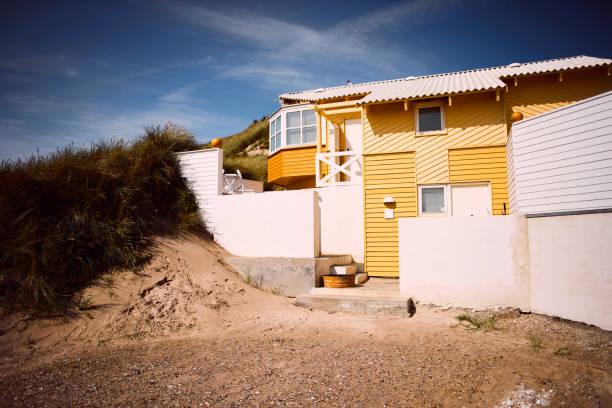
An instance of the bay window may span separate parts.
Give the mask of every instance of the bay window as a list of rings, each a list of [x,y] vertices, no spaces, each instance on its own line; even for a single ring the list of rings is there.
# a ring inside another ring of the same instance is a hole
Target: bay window
[[[281,117],[279,114],[274,120],[270,120],[270,136],[269,151],[272,152],[277,150],[281,145]]]
[[[316,143],[317,127],[315,111],[312,108],[312,104],[302,104],[298,105],[292,105],[280,108],[269,120],[270,126],[270,154],[285,146],[291,146],[308,145]]]

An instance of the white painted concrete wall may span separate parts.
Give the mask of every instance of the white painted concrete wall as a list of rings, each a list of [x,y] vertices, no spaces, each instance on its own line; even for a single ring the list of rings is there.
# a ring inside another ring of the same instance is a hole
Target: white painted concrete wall
[[[508,197],[509,203],[508,210],[508,214],[518,214],[517,200],[516,183],[514,163],[514,150],[512,128],[509,133],[508,138],[506,149],[507,176],[508,182]]]
[[[565,216],[528,218],[531,285],[531,303],[532,311],[596,325],[607,330],[612,330],[612,213],[601,213],[597,214],[571,215]]]
[[[317,192],[312,190],[296,190],[247,194],[218,196],[215,201],[214,220],[214,239],[227,250],[236,256],[269,257],[297,257],[310,258],[318,256],[320,251],[318,206],[316,202],[318,198]]]
[[[226,196],[222,194],[222,149],[208,149],[178,154],[182,174],[196,197],[201,214],[207,228],[218,242],[236,256],[312,257],[320,255],[352,255],[355,262],[363,264],[363,198],[361,186],[340,186],[306,190],[275,192]],[[245,179],[245,187],[261,189],[261,183],[251,187]]]
[[[514,307],[591,324],[612,331],[612,217],[612,213],[589,214],[528,218],[524,216],[412,218],[399,219],[400,287],[403,295],[412,296],[421,302],[471,308]]]
[[[522,214],[535,214],[591,210],[612,208],[612,91],[610,91],[561,108],[514,123],[508,145],[508,160],[510,173],[509,188],[511,208]],[[516,196],[514,206],[512,194]]]
[[[354,261],[361,264],[359,269],[363,270],[364,252],[363,248],[364,242],[363,192],[361,185],[329,187],[315,189],[318,193],[318,200],[320,211],[321,243],[321,255],[344,255],[349,254],[353,256]]]
[[[187,184],[195,195],[202,219],[206,227],[209,232],[214,232],[214,203],[217,196],[221,194],[223,185],[222,176],[223,153],[221,149],[206,149],[177,154],[181,170],[181,175],[186,179]]]
[[[507,306],[528,308],[528,250],[526,238],[527,229],[525,218],[517,216],[506,217],[461,217],[405,218],[398,219],[399,238],[400,289],[404,295],[411,296],[422,302],[440,305],[449,305],[476,308],[489,308]]]

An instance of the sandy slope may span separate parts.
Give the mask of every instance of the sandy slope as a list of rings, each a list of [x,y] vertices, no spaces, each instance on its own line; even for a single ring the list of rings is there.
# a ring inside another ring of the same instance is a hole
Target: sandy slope
[[[0,341],[0,406],[386,406],[516,406],[519,402],[557,406],[612,406],[612,334],[592,327],[536,315],[508,316],[497,321],[497,330],[487,332],[471,330],[457,324],[456,310],[444,311],[419,305],[414,318],[334,314],[294,307],[292,300],[253,288],[222,262],[225,252],[213,243],[191,237],[179,240],[159,240],[157,255],[140,273],[121,272],[111,284],[88,289],[78,318],[67,321],[24,321],[15,316],[4,321]],[[563,347],[569,351],[569,356],[553,353]],[[531,346],[539,341],[541,348]]]

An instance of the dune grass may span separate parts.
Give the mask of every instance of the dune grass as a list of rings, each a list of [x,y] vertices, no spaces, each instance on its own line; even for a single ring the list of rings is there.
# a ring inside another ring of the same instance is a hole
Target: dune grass
[[[225,157],[232,157],[245,156],[247,148],[250,146],[255,145],[263,149],[268,149],[269,143],[269,126],[267,118],[264,117],[260,120],[256,120],[244,130],[238,133],[223,138],[223,146]]]
[[[0,164],[0,255],[0,298],[5,309],[53,312],[65,311],[78,306],[80,290],[97,279],[104,273],[119,268],[135,267],[147,258],[149,245],[154,235],[174,233],[191,228],[201,228],[194,198],[180,177],[175,152],[199,149],[191,133],[170,124],[165,126],[148,129],[144,135],[133,142],[118,140],[98,142],[90,148],[69,147],[46,156],[33,156],[26,160],[4,161]]]

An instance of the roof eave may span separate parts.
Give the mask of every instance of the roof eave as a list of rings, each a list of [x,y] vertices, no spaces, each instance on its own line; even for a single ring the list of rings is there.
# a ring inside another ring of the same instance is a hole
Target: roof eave
[[[495,87],[491,87],[483,89],[463,91],[456,92],[442,93],[423,95],[416,96],[410,97],[399,97],[391,99],[386,99],[367,101],[359,101],[355,104],[360,105],[376,104],[385,103],[390,103],[397,102],[418,100],[422,99],[437,98],[452,96],[454,95],[469,94],[485,92],[490,92],[495,91],[499,89],[504,89],[506,85],[504,84],[503,86],[501,85]]]

